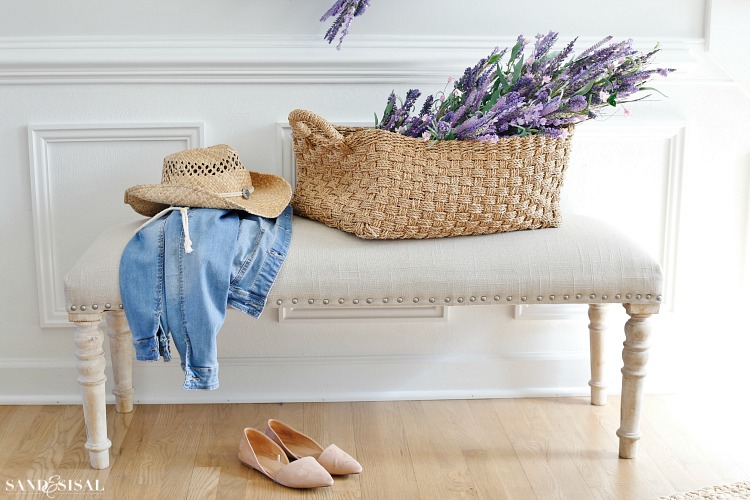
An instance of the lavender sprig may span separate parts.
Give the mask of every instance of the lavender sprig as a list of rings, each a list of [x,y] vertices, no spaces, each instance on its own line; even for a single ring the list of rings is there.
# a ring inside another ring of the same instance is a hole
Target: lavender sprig
[[[334,22],[325,34],[324,39],[331,43],[341,31],[337,50],[340,50],[344,39],[349,32],[350,26],[354,18],[362,15],[370,4],[370,0],[337,0],[320,19],[321,23],[325,21],[330,17],[335,17]]]
[[[538,34],[527,58],[525,52],[531,41],[520,35],[511,49],[495,50],[464,71],[459,81],[449,80],[454,90],[428,96],[418,115],[410,116],[420,91],[411,89],[401,106],[397,107],[395,93],[391,93],[381,120],[375,122],[378,128],[428,140],[463,140],[496,141],[501,136],[539,134],[551,137],[566,137],[568,125],[595,118],[610,107],[644,98],[635,95],[642,91],[655,90],[643,85],[657,76],[666,77],[672,69],[647,69],[659,48],[642,54],[632,48],[632,40],[612,42],[612,37],[606,37],[576,57],[572,52],[576,38],[557,53],[550,52],[558,37],[557,33],[551,32],[545,35]],[[507,53],[507,62],[500,64]]]

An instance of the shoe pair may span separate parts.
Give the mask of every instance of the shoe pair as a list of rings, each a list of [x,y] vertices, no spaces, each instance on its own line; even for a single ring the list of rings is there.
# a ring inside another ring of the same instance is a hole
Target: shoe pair
[[[245,428],[238,455],[241,463],[250,468],[257,470],[279,484],[293,488],[311,488],[334,485],[332,475],[354,474],[362,471],[361,465],[351,456],[333,444],[324,449],[310,437],[275,419],[270,419],[265,434],[253,428]]]

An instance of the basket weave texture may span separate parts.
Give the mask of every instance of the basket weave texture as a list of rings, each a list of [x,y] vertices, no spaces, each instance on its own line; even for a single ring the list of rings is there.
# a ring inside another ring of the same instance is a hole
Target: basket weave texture
[[[537,136],[501,138],[497,143],[469,141],[438,141],[434,143],[377,129],[334,126],[314,113],[304,110],[294,110],[289,115],[297,167],[297,184],[292,203],[297,214],[367,239],[414,239],[483,234],[560,226],[560,192],[569,159],[573,127],[564,140]]]

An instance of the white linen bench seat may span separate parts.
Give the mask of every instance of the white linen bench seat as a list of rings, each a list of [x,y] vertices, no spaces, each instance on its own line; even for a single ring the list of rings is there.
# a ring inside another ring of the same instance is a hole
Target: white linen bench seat
[[[421,240],[368,241],[303,218],[294,217],[292,242],[287,257],[269,297],[268,307],[365,307],[435,305],[589,304],[591,347],[591,375],[592,405],[606,403],[606,386],[602,378],[602,306],[607,303],[622,303],[630,317],[625,326],[621,413],[619,455],[624,458],[635,457],[643,392],[642,384],[648,355],[650,330],[647,319],[658,311],[662,298],[662,277],[659,263],[618,231],[597,220],[568,214],[559,228],[476,236]],[[111,228],[98,237],[64,279],[69,320],[76,324],[75,340],[87,433],[87,442],[92,468],[108,468],[109,461],[104,384],[103,332],[99,325],[106,311],[112,363],[117,412],[132,412],[132,344],[119,293],[118,269],[121,252],[142,220]]]

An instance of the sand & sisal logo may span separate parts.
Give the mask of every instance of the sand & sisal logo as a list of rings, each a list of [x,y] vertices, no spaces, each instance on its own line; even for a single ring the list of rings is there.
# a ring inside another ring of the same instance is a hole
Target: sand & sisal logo
[[[24,494],[36,494],[43,493],[49,498],[54,498],[59,494],[95,494],[104,492],[103,487],[98,479],[92,480],[88,479],[84,480],[78,479],[62,479],[60,475],[54,475],[46,479],[6,479],[4,486],[5,492],[9,493]]]

